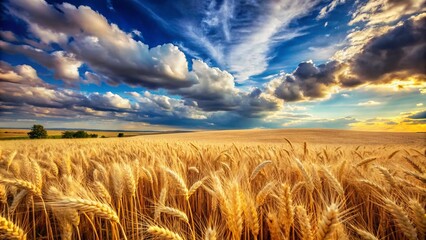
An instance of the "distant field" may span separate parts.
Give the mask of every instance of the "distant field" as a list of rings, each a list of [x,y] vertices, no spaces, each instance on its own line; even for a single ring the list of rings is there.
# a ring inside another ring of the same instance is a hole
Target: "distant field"
[[[27,133],[31,130],[29,129],[0,129],[0,139],[13,139],[28,138],[28,137]],[[89,130],[85,132],[87,132],[90,134],[98,134],[98,137],[104,136],[107,137],[117,137],[118,133],[123,132],[125,136],[133,136],[142,135],[153,134],[155,133],[145,132],[139,132],[111,131],[95,131]],[[62,132],[66,131],[64,130],[47,130],[48,134],[48,136],[61,136]],[[78,131],[76,130],[69,130],[72,131]]]
[[[389,144],[426,146],[426,133],[406,133],[384,132],[371,132],[361,131],[339,130],[317,129],[272,129],[270,130],[236,130],[214,131],[204,131],[189,133],[179,133],[164,135],[142,136],[145,138],[169,141],[187,141],[217,143],[269,143],[285,143],[285,138],[295,143],[323,144],[332,145],[350,144],[357,145],[385,145]]]

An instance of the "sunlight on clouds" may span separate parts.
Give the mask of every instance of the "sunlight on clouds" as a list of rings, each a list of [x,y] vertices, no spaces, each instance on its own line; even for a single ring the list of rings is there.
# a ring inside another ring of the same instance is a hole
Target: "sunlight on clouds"
[[[369,25],[388,23],[396,21],[402,17],[402,16],[411,14],[416,12],[420,10],[420,9],[425,10],[426,6],[424,0],[405,0],[401,1],[389,0],[372,0],[367,2],[360,1],[361,7],[356,10],[353,14],[353,19],[348,24],[352,25],[359,22],[365,22]]]
[[[375,118],[357,122],[349,124],[350,128],[354,130],[375,131],[387,131],[410,132],[426,132],[426,109],[424,109],[419,111],[407,112],[402,113],[398,116],[389,118]]]
[[[365,85],[366,89],[371,89],[379,91],[391,92],[406,91],[412,91],[413,89],[417,89],[422,93],[426,93],[426,82],[424,78],[420,76],[418,77],[413,76],[408,78],[406,79],[408,80],[402,80],[396,79],[390,82],[385,84],[375,85],[371,84],[366,86]]]

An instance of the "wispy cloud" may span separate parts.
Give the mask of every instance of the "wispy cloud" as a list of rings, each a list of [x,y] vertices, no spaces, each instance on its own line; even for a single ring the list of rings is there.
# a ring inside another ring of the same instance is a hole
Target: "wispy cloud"
[[[362,102],[361,102],[356,105],[361,106],[375,106],[380,105],[383,103],[372,100],[368,100],[370,101]]]
[[[317,19],[322,19],[324,18],[339,5],[343,4],[347,1],[345,0],[332,0],[329,4],[323,7],[320,11],[319,16],[318,14]]]
[[[255,1],[224,1],[220,4],[214,1],[207,5],[202,13],[204,16],[200,22],[195,21],[186,21],[179,23],[184,30],[184,36],[209,56],[220,66],[231,72],[237,81],[243,81],[255,75],[260,74],[268,68],[268,62],[274,56],[272,49],[276,43],[282,43],[305,34],[302,28],[289,28],[289,24],[294,20],[304,16],[319,2],[317,1],[305,0],[299,1],[283,0],[262,2],[260,5]]]
[[[259,74],[266,70],[268,66],[269,56],[271,48],[274,43],[274,36],[279,35],[282,31],[292,32],[287,28],[290,22],[305,15],[316,5],[317,1],[306,0],[298,1],[282,0],[280,1],[274,1],[263,5],[260,15],[255,19],[256,23],[245,29],[247,33],[240,36],[230,48],[230,53],[226,61],[229,70],[234,73],[237,80],[242,81],[247,79],[251,76]],[[294,33],[292,37],[296,37],[299,35]]]

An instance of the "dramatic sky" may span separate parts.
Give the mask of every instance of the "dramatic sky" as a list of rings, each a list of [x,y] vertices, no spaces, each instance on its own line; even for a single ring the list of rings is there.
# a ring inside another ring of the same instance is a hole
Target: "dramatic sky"
[[[393,131],[426,131],[426,0],[212,0],[118,0],[86,1],[5,0],[0,2],[0,127],[28,127],[38,122],[49,128],[82,128],[144,130],[189,129],[279,128],[330,128]]]

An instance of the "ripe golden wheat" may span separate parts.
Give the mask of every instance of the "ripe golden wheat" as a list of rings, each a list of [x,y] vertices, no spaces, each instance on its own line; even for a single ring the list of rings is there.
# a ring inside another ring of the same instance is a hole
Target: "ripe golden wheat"
[[[312,145],[308,143],[298,144],[284,138],[281,143],[255,145],[234,143],[230,145],[204,142],[196,144],[184,141],[176,143],[158,140],[150,141],[139,138],[118,139],[11,141],[0,142],[0,239],[7,239],[237,239],[424,239],[426,228],[426,161],[425,150],[394,145],[390,146]]]

